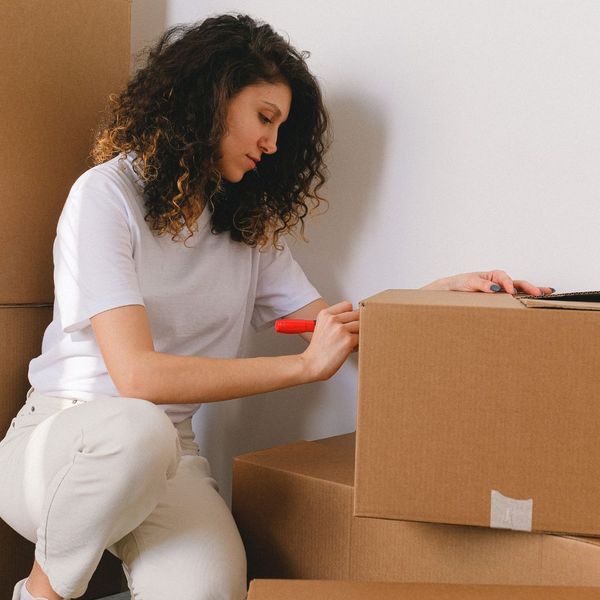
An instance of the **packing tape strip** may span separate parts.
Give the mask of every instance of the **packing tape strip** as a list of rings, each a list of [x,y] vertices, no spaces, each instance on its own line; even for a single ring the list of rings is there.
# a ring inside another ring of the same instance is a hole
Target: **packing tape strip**
[[[491,490],[491,504],[490,527],[495,528],[508,529],[520,531],[532,531],[532,523],[533,499],[521,500],[515,499],[505,496],[496,490]]]

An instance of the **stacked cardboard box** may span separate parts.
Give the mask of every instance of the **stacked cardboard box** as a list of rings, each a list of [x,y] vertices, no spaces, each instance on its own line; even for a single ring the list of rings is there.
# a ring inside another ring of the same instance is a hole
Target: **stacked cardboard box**
[[[600,418],[600,392],[596,381],[600,356],[600,311],[529,308],[511,295],[388,290],[364,302],[361,311],[361,342],[355,495],[355,515],[364,516],[595,536],[600,535],[600,439],[596,428]]]
[[[355,435],[349,434],[317,441],[296,443],[237,457],[234,464],[233,511],[246,547],[250,578],[317,579],[392,582],[559,586],[600,586],[600,547],[594,539],[459,526],[353,516]]]
[[[23,402],[28,388],[27,371],[29,360],[39,353],[44,329],[52,317],[53,288],[52,279],[52,246],[57,220],[71,184],[86,168],[93,135],[110,92],[118,91],[127,81],[130,55],[130,0],[106,0],[100,3],[90,0],[20,0],[3,3],[0,24],[0,173],[0,196],[3,208],[3,230],[0,242],[0,340],[0,440]],[[28,574],[33,561],[33,546],[0,520],[0,598],[10,598],[14,583]],[[120,564],[115,560],[103,561],[86,597],[97,597],[118,590],[121,581]]]
[[[600,545],[596,539],[547,533],[598,534],[600,446],[594,431],[600,412],[593,383],[594,357],[600,356],[599,312],[529,309],[511,296],[392,290],[364,302],[361,313],[361,348],[359,362],[359,406],[356,453],[354,435],[299,443],[238,457],[234,466],[233,510],[248,551],[250,577],[527,586],[600,586]]]
[[[598,590],[593,588],[559,588],[537,587],[445,585],[433,584],[361,583],[338,581],[296,581],[274,580],[257,580],[251,583],[248,600],[423,600],[593,600],[598,598]]]
[[[88,158],[94,134],[110,93],[119,91],[127,81],[130,57],[130,0],[105,0],[100,3],[93,0],[19,0],[2,4],[0,31],[0,132],[0,193],[3,209],[3,230],[0,242],[0,272],[3,278],[0,294],[0,303],[7,304],[51,303],[53,299],[52,264],[52,244],[58,217],[72,183],[89,165]]]

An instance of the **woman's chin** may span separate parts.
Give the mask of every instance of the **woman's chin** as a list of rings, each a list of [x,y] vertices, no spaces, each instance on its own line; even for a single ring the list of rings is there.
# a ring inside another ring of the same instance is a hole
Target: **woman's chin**
[[[229,183],[237,183],[241,181],[245,175],[245,171],[240,173],[224,173],[222,174],[222,178]]]

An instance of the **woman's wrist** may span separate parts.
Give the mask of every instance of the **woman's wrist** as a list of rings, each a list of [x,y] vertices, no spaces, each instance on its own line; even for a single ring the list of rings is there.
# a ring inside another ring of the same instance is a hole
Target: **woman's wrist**
[[[315,382],[319,379],[317,375],[314,367],[313,362],[305,350],[304,352],[295,356],[299,361],[300,367],[300,382],[302,384]]]
[[[303,354],[292,354],[270,357],[263,357],[258,360],[265,361],[274,361],[270,364],[267,362],[263,367],[263,380],[273,378],[269,391],[273,391],[304,384],[314,381],[312,374],[310,361],[305,359]]]

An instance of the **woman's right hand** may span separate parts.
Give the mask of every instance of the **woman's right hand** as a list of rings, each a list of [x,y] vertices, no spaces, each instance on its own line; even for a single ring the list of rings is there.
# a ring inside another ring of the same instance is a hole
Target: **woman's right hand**
[[[317,316],[315,329],[308,347],[301,355],[307,366],[307,373],[310,381],[318,381],[327,379],[334,375],[352,351],[358,347],[359,333],[359,310],[352,310],[351,302],[343,301],[320,311]]]

